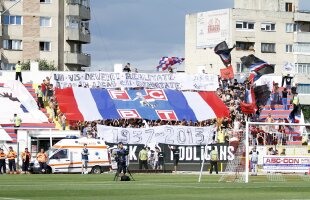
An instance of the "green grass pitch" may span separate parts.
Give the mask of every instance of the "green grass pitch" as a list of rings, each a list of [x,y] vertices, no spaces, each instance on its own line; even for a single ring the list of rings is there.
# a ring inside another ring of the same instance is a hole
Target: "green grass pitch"
[[[100,199],[117,200],[150,200],[169,199],[177,200],[200,199],[247,200],[270,200],[268,199],[286,200],[290,199],[295,200],[303,200],[310,199],[310,176],[305,175],[283,176],[285,180],[277,181],[268,181],[266,176],[251,177],[249,184],[239,183],[218,183],[220,176],[216,175],[203,175],[201,183],[198,183],[198,175],[188,174],[133,174],[136,181],[125,182],[117,181],[113,181],[114,174],[90,175],[63,175],[4,175],[0,176],[0,200],[43,200],[55,199],[58,200],[66,199],[75,200],[85,199],[94,200]]]

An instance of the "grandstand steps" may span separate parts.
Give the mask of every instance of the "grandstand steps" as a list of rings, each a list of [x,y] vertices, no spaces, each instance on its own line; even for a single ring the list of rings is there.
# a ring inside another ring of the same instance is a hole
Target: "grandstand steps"
[[[49,128],[53,130],[58,130],[54,127],[56,127],[56,124],[52,122],[53,123],[22,123],[20,128],[28,129],[31,128],[38,128],[36,129],[45,128]],[[0,124],[13,140],[11,143],[16,143],[17,141],[17,136],[15,133],[14,124]],[[35,86],[37,87],[35,84],[27,83],[22,85],[26,86],[25,87],[35,100],[37,103],[37,99],[35,91],[36,91]],[[49,110],[45,108],[41,109],[43,108],[39,109],[48,117],[46,118],[50,118],[50,113],[46,112]],[[4,83],[0,83],[0,87],[4,87]]]
[[[20,127],[18,128],[23,129],[29,129],[34,128],[38,129],[42,128],[43,129],[47,129],[49,128],[53,130],[57,130],[55,128],[55,124],[49,123],[22,123]],[[17,135],[15,133],[14,124],[1,124],[2,128],[7,132],[12,139],[11,143],[16,143],[17,141]]]

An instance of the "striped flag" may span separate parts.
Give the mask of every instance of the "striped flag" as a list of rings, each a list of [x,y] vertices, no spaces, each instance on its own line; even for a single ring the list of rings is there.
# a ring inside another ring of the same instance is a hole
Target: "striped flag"
[[[227,41],[224,41],[215,46],[214,51],[217,55],[219,55],[224,65],[227,67],[231,65],[231,51],[236,47],[234,46],[233,48],[229,48],[226,42]]]
[[[269,64],[266,62],[256,57],[252,54],[248,56],[245,56],[240,59],[243,65],[248,68],[251,72],[255,72],[256,74],[254,81],[258,80],[262,75],[270,74],[274,73],[274,66]]]
[[[137,118],[141,119],[158,120],[187,120],[200,121],[218,118],[229,117],[229,111],[227,107],[216,94],[215,92],[185,92],[174,90],[148,89],[142,90],[122,90],[84,88],[76,87],[75,88],[55,89],[56,97],[58,101],[60,111],[66,114],[67,120],[72,120],[91,121],[101,119],[118,119],[122,118],[127,119]]]
[[[159,65],[157,67],[157,71],[164,71],[176,64],[181,64],[185,59],[186,58],[172,57],[162,57],[159,62]]]

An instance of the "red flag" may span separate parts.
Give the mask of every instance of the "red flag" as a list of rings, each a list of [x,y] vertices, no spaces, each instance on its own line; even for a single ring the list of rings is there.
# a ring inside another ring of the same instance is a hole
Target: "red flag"
[[[230,65],[226,68],[222,69],[220,69],[221,74],[221,78],[224,79],[232,79],[234,78],[234,74],[232,65]]]
[[[256,111],[255,106],[256,108],[255,104],[251,103],[248,104],[243,102],[240,102],[241,111],[245,114],[254,114]]]

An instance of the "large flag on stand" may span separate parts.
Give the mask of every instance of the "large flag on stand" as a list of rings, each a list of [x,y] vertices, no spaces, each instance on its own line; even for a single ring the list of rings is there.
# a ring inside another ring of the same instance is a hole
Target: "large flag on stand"
[[[256,104],[258,107],[263,106],[265,106],[267,104],[268,100],[270,97],[271,92],[268,86],[269,85],[263,85],[259,86],[256,86],[254,89],[254,93],[256,97],[260,97],[256,99]]]
[[[229,67],[222,69],[220,69],[221,74],[221,78],[224,80],[232,79],[234,78],[234,74],[233,67],[230,65]]]
[[[256,78],[255,76],[254,81],[258,80],[262,75],[270,74],[274,73],[274,66],[269,64],[266,62],[256,57],[252,54],[248,56],[245,56],[240,59],[243,65],[244,66],[250,70],[251,72],[255,72],[256,74]]]
[[[254,92],[254,89],[252,88],[249,89],[251,90],[246,90],[245,98],[245,102],[240,102],[240,106],[243,113],[246,114],[253,114],[257,111],[256,100]]]
[[[142,90],[122,90],[86,88],[74,87],[75,88],[56,89],[55,94],[58,101],[60,111],[66,114],[66,118],[69,120],[91,121],[101,119],[130,119],[134,118],[154,120],[187,120],[200,121],[218,118],[229,117],[229,111],[227,107],[216,94],[215,92],[185,92],[174,90],[148,89]]]
[[[176,64],[181,64],[185,59],[186,58],[172,57],[162,57],[159,62],[159,65],[157,67],[157,71],[164,71]]]
[[[231,53],[230,55],[231,51],[236,47],[234,46],[233,48],[229,48],[226,42],[227,41],[224,41],[215,46],[214,51],[215,53],[219,55],[224,65],[227,67],[231,65]]]

